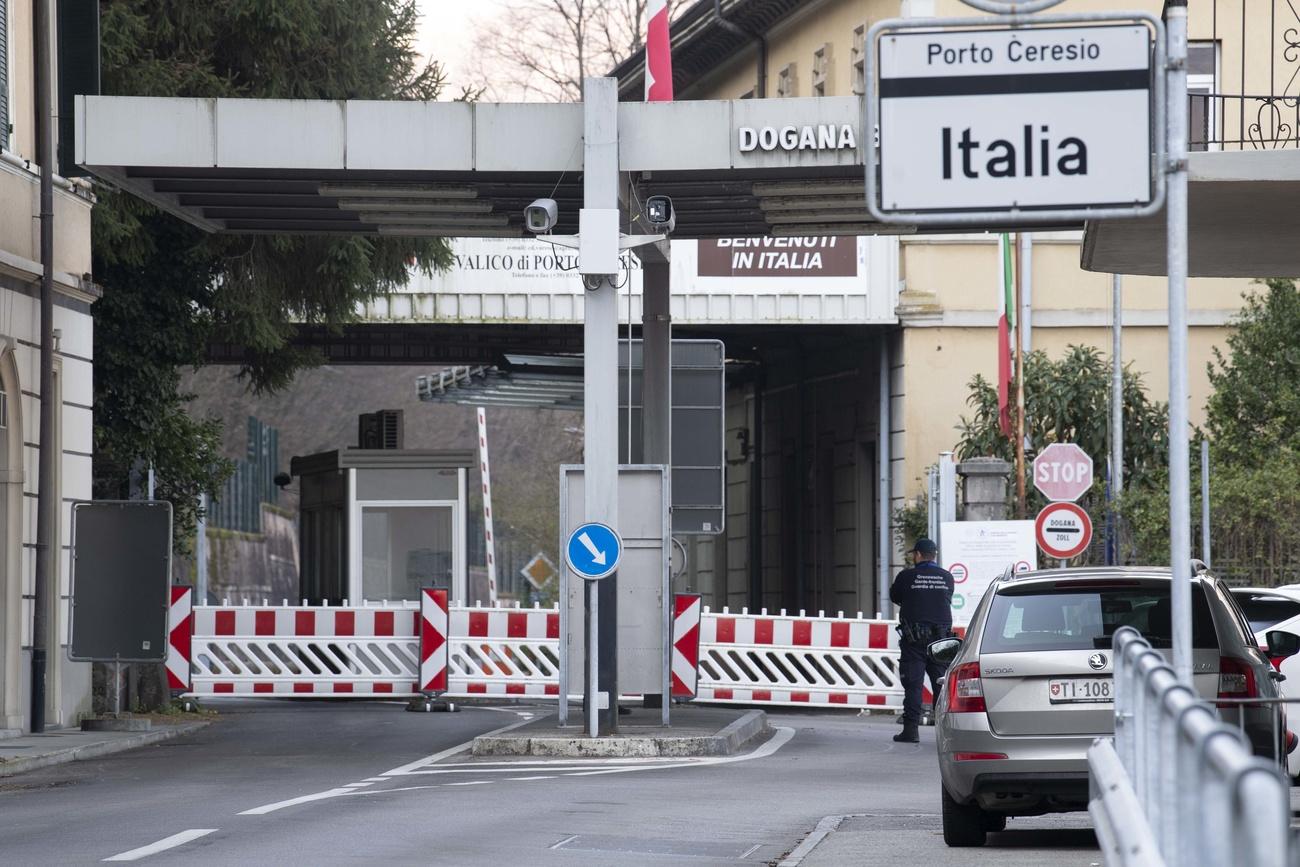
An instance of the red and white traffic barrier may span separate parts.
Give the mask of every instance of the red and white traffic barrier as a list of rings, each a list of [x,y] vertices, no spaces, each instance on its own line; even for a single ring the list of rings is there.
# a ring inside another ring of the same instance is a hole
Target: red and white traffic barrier
[[[705,612],[701,624],[698,700],[708,702],[843,707],[901,707],[903,691],[898,674],[898,640],[893,621],[838,617],[789,616],[783,611],[777,615],[748,613],[732,614],[725,607],[721,613]]]
[[[191,642],[193,629],[192,598],[192,588],[184,586],[172,586],[168,617],[168,646],[165,664],[169,691],[181,693],[190,690],[191,662]]]
[[[382,697],[411,697],[436,693],[448,696],[558,696],[560,639],[558,610],[449,606],[445,591],[423,590],[420,603],[350,606],[196,605],[189,614],[189,588],[178,588],[173,597],[168,673],[173,688],[199,695],[241,694]],[[840,707],[900,707],[903,693],[898,674],[898,641],[892,620],[740,612],[709,612],[697,595],[681,594],[675,598],[670,678],[672,697],[712,703]]]
[[[192,693],[199,695],[296,695],[390,697],[418,695],[418,675],[409,662],[420,658],[418,622],[420,611],[411,607],[340,606],[258,606],[246,605],[195,606],[191,666]]]
[[[456,607],[451,612],[451,645],[449,657],[449,693],[455,696],[495,695],[557,697],[559,690],[559,610]]]
[[[674,611],[670,673],[670,693],[672,698],[688,699],[697,697],[699,652],[700,646],[700,628],[702,613],[702,597],[698,594],[677,594],[674,599]]]

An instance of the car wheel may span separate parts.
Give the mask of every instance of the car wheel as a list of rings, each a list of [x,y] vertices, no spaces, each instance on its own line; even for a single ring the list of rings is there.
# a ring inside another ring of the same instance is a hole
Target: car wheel
[[[941,787],[942,803],[942,822],[944,841],[949,847],[976,847],[985,845],[989,815],[976,805],[964,805],[958,803]]]

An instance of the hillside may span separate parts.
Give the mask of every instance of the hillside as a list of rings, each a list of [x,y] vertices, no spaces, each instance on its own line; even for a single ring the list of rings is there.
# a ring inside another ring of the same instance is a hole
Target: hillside
[[[183,388],[195,394],[189,408],[195,415],[218,418],[224,423],[224,453],[233,459],[245,456],[247,416],[253,415],[280,430],[280,467],[287,472],[290,458],[356,445],[358,414],[383,409],[400,409],[405,411],[405,444],[407,448],[472,449],[477,445],[474,407],[420,402],[416,395],[415,378],[432,370],[425,367],[327,365],[301,373],[290,388],[276,395],[253,396],[234,375],[234,367],[205,367],[188,376]],[[556,560],[558,465],[581,460],[581,413],[534,409],[492,409],[487,410],[495,519],[503,589],[512,585],[509,576],[540,549]],[[481,502],[478,469],[469,474],[470,527],[480,528]],[[471,532],[469,566],[483,565],[481,530]],[[297,483],[283,490],[279,505],[296,511]]]

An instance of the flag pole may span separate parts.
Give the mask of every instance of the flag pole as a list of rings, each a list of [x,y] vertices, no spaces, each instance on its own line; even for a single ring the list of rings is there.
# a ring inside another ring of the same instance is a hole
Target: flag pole
[[[1015,322],[1015,337],[1011,344],[1015,351],[1016,415],[1015,447],[1016,461],[1017,518],[1024,519],[1026,515],[1025,444],[1024,350],[1020,337],[1024,324],[1018,314]],[[1020,234],[1016,233],[1014,240],[1014,309],[1019,314],[1023,312],[1021,308],[1022,297],[1021,242]]]

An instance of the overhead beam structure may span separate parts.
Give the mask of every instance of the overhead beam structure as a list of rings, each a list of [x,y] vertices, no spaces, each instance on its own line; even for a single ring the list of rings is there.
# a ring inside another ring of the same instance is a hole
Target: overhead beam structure
[[[522,210],[535,198],[555,198],[560,208],[556,233],[574,233],[583,196],[582,105],[270,100],[89,96],[77,98],[78,164],[193,224],[218,232],[409,235],[464,237],[523,237]],[[634,201],[649,195],[671,195],[678,217],[674,237],[853,235],[900,231],[868,221],[862,179],[860,100],[854,97],[618,104],[619,173],[635,186]]]

